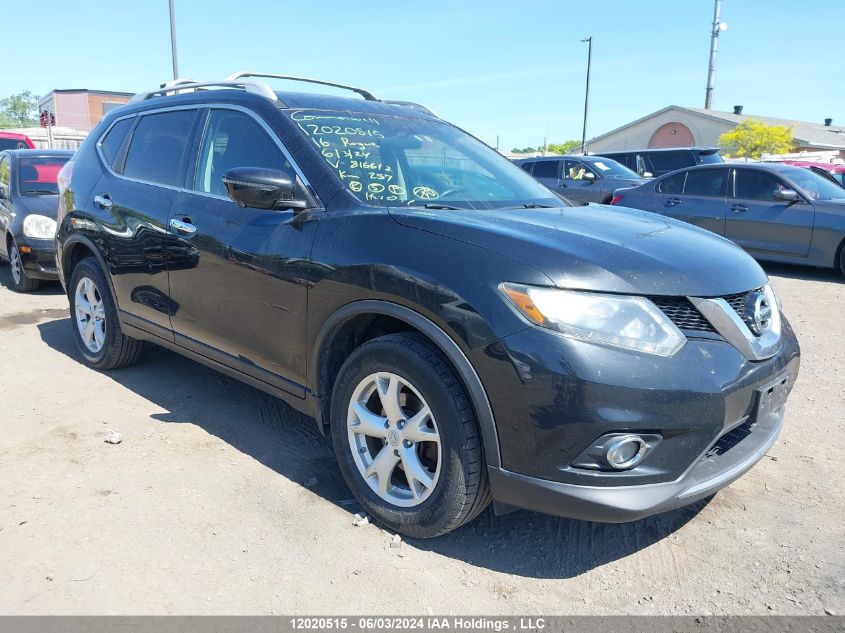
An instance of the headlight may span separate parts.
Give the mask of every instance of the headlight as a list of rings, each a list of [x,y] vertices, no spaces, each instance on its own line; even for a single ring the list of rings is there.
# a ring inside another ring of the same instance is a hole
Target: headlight
[[[23,223],[23,232],[26,237],[37,239],[51,239],[55,237],[57,228],[57,222],[51,218],[40,215],[34,214],[26,217]]]
[[[649,300],[641,297],[601,294],[503,283],[499,287],[520,312],[532,323],[555,330],[569,337],[662,356],[671,356],[683,346],[686,340],[683,334],[666,315]]]

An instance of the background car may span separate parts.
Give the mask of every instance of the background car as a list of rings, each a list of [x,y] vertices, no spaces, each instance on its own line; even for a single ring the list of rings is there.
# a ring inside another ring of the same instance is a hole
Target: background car
[[[820,175],[832,178],[840,186],[845,187],[845,164],[837,164],[821,162],[790,160],[786,160],[781,163],[791,165],[811,170]]]
[[[514,162],[554,191],[573,201],[609,203],[616,188],[639,185],[646,181],[628,168],[613,160],[594,156],[554,156],[515,160]]]
[[[784,164],[752,163],[700,166],[678,171],[635,188],[618,190],[611,204],[651,211],[695,224],[731,239],[759,260],[804,264],[845,270],[845,190],[823,177],[809,170]]]
[[[10,149],[34,149],[35,146],[29,137],[23,134],[10,132],[0,131],[0,151]]]
[[[60,170],[73,154],[69,151],[59,151],[26,149],[3,151],[0,155],[0,239],[0,258],[10,262],[13,288],[19,292],[29,292],[38,289],[42,280],[57,280],[54,242],[58,200],[57,176]]]
[[[684,148],[660,148],[604,152],[596,155],[612,159],[624,165],[644,178],[657,177],[676,170],[700,164],[722,163],[723,160],[717,148],[688,147]]]

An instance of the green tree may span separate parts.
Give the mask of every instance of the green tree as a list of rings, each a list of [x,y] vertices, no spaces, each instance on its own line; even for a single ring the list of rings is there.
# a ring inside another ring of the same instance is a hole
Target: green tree
[[[764,154],[773,154],[788,153],[793,147],[792,127],[768,125],[762,122],[748,119],[737,125],[734,130],[723,134],[718,138],[718,143],[727,155],[731,157],[742,157],[754,159],[759,159]]]
[[[560,154],[569,154],[574,150],[580,148],[582,141],[571,139],[561,143],[550,143],[547,148],[549,152]]]
[[[526,147],[521,149],[517,148],[513,148],[510,153],[532,153],[537,151],[539,151],[532,147]]]
[[[29,127],[38,125],[38,103],[39,97],[28,90],[19,93],[0,100],[0,126],[5,127]]]

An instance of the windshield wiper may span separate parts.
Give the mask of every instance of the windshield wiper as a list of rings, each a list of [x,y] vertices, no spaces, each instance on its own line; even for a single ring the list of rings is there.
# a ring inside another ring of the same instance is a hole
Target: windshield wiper
[[[37,195],[57,195],[58,192],[50,190],[32,189],[20,192],[24,195],[30,195],[28,194]]]
[[[522,205],[522,207],[527,209],[540,208],[553,208],[552,206],[540,204],[532,203],[527,203]]]
[[[425,203],[424,208],[432,210],[462,210],[461,208],[443,204],[431,203]]]

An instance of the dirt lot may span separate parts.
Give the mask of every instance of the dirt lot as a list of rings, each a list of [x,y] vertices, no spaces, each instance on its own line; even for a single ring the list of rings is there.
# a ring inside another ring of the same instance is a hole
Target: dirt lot
[[[311,422],[264,394],[171,353],[153,348],[136,367],[112,373],[91,372],[82,365],[72,340],[66,300],[56,285],[29,297],[10,292],[8,266],[0,270],[0,612],[19,614],[269,614],[273,613],[672,614],[711,613],[845,614],[845,496],[841,454],[845,421],[845,283],[835,273],[771,265],[769,270],[803,346],[802,373],[789,403],[786,429],[768,456],[746,476],[705,504],[625,525],[590,524],[521,512],[498,518],[489,511],[468,527],[437,540],[389,546],[391,535],[374,526],[353,527],[354,511],[328,446]],[[103,443],[110,430],[124,434],[121,445]]]

